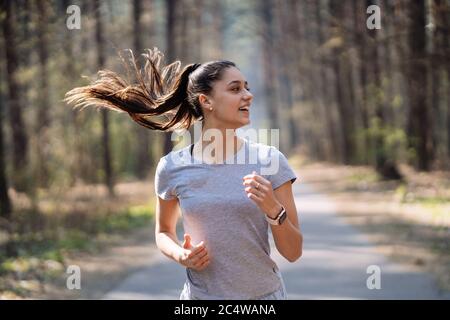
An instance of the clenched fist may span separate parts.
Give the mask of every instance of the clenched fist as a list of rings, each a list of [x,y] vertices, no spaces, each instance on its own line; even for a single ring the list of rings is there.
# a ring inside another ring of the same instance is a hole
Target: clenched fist
[[[208,266],[210,262],[208,252],[203,241],[198,244],[193,246],[191,242],[191,238],[189,234],[184,234],[184,241],[182,245],[182,251],[180,256],[179,261],[183,266],[199,271],[204,270]]]

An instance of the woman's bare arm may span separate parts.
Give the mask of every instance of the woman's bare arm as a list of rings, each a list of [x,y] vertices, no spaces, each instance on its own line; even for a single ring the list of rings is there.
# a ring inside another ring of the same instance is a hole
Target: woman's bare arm
[[[286,210],[287,214],[287,218],[282,225],[271,225],[271,228],[277,250],[289,261],[293,262],[302,256],[303,237],[301,231],[300,231],[296,207],[293,195],[291,182],[289,181],[274,190],[275,197],[278,201]],[[273,212],[278,212],[282,209],[280,207]]]
[[[162,252],[164,254],[175,261],[189,268],[200,270],[206,269],[210,262],[208,252],[203,241],[196,245],[192,245],[190,235],[186,234],[184,236],[184,242],[180,246],[176,233],[176,226],[180,211],[178,199],[166,200],[157,197],[156,216],[155,237],[157,246]]]
[[[178,263],[180,263],[180,257],[182,252],[182,248],[179,243],[176,234],[176,226],[179,214],[179,210],[178,199],[166,200],[157,197],[156,212],[155,239],[157,245],[161,252]]]
[[[282,225],[271,225],[271,227],[277,249],[288,261],[293,262],[300,258],[302,254],[303,238],[299,226],[298,218],[290,181],[286,182],[274,190],[270,181],[253,172],[253,173],[244,177],[244,184],[248,197],[254,201],[267,216],[275,218],[280,211],[282,205],[286,210],[287,214],[287,218]]]

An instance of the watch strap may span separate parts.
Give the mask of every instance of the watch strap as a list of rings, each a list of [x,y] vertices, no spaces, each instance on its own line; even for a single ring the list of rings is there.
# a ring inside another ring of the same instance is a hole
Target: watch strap
[[[286,216],[286,211],[284,207],[282,205],[282,208],[280,212],[276,217],[277,218],[272,218],[267,215],[265,215],[267,222],[272,225],[279,225],[285,220],[283,219],[285,218],[281,219],[285,214]]]

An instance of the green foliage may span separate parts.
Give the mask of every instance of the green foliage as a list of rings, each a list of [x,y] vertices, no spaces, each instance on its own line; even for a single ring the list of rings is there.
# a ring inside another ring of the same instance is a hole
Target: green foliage
[[[372,172],[361,172],[352,174],[349,178],[350,181],[355,183],[364,182],[369,182],[367,183],[375,182],[379,181],[379,175],[374,171],[370,171]]]
[[[104,216],[97,221],[98,229],[101,232],[121,232],[136,228],[143,226],[147,224],[152,220],[153,216],[153,206],[148,205],[144,205],[140,206],[134,206],[126,209],[117,214]]]
[[[402,203],[406,201],[407,191],[407,187],[405,183],[402,183],[396,188],[395,193],[396,197],[400,198]]]
[[[357,152],[355,152],[355,159],[356,163],[363,163],[365,164],[370,162],[369,160],[372,158],[370,145],[367,144],[367,139],[368,135],[366,130],[363,129],[365,128],[357,128],[355,131],[354,140],[355,138],[355,143],[357,150]]]
[[[368,130],[363,130],[363,138],[365,133],[370,140],[380,142],[378,149],[372,150],[374,156],[381,156],[394,162],[404,161],[408,158],[406,150],[407,146],[407,137],[405,132],[403,129],[394,127],[387,125],[382,125],[380,119],[376,117],[373,117],[370,122],[370,126]]]
[[[64,222],[59,221],[42,221],[46,219],[60,219],[56,214],[45,218],[33,212],[29,212],[15,216],[23,223],[30,223],[34,225],[38,222],[46,227],[42,230],[32,231],[25,226],[21,226],[22,232],[15,232],[10,240],[17,253],[15,257],[9,257],[4,254],[0,256],[0,275],[10,274],[19,279],[36,279],[37,275],[42,278],[51,278],[59,275],[64,270],[65,258],[68,254],[76,252],[98,252],[103,245],[115,235],[124,234],[134,229],[150,225],[154,215],[154,203],[150,202],[144,205],[131,206],[119,211],[106,214],[85,215],[81,218],[86,220],[78,224],[76,228],[72,227],[65,227]],[[10,286],[0,281],[0,291],[11,291],[20,296],[25,296],[27,292],[26,288]],[[58,228],[50,228],[57,223]]]
[[[403,97],[400,95],[398,94],[394,96],[392,100],[392,104],[391,104],[393,108],[397,110],[401,108],[403,105]]]
[[[60,254],[66,252],[84,250],[89,250],[95,248],[95,237],[105,233],[109,234],[127,231],[147,225],[152,221],[154,213],[153,203],[149,203],[145,205],[134,206],[115,212],[110,212],[103,214],[77,216],[75,220],[81,220],[75,225],[71,222],[70,215],[65,218],[66,222],[56,215],[44,218],[32,218],[32,213],[27,214],[21,220],[28,219],[31,224],[40,224],[44,226],[42,230],[31,232],[27,228],[23,228],[21,233],[15,233],[13,239],[15,244],[22,255],[30,255],[62,261]],[[59,226],[53,229],[54,224]],[[58,221],[50,221],[55,218]]]
[[[385,127],[383,135],[383,139],[386,150],[386,154],[390,155],[395,160],[401,160],[404,156],[404,151],[406,147],[407,142],[407,138],[405,133],[403,129],[392,127]]]

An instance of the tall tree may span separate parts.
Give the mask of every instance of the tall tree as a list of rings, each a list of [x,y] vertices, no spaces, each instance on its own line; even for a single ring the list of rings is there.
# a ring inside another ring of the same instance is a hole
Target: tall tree
[[[390,179],[399,179],[400,175],[393,160],[386,147],[387,124],[386,119],[386,110],[384,102],[380,93],[383,90],[382,85],[382,71],[380,53],[380,47],[378,41],[378,29],[372,29],[367,31],[369,35],[369,39],[367,49],[367,57],[371,63],[369,68],[371,76],[370,78],[372,90],[368,93],[371,95],[371,102],[373,110],[372,120],[370,126],[374,133],[374,143],[375,169],[382,177]],[[375,1],[371,0],[366,0],[366,6],[368,7],[375,4]]]
[[[356,49],[358,60],[356,66],[358,83],[356,83],[356,93],[359,98],[359,102],[357,105],[362,127],[363,137],[362,149],[363,155],[360,156],[365,164],[369,164],[371,141],[369,134],[368,93],[368,74],[369,74],[367,61],[369,61],[368,56],[366,33],[366,11],[364,7],[365,3],[359,0],[352,0],[352,9],[354,13],[353,19],[354,39],[354,44]]]
[[[171,63],[176,59],[177,55],[176,49],[175,34],[175,27],[177,22],[176,17],[177,8],[179,5],[179,0],[167,0],[166,5],[166,62],[167,64]],[[164,155],[169,153],[172,149],[173,145],[171,138],[171,131],[164,134],[163,151]]]
[[[5,14],[2,24],[5,48],[8,90],[8,104],[9,122],[11,127],[13,143],[13,154],[12,158],[13,168],[13,186],[19,191],[26,191],[28,186],[26,177],[26,173],[28,162],[28,139],[23,118],[23,107],[20,102],[20,88],[17,77],[18,64],[17,57],[17,46],[15,40],[15,31],[13,11],[13,0],[6,0],[1,2],[2,10]]]
[[[280,124],[279,119],[278,109],[276,104],[275,93],[276,70],[272,40],[274,37],[274,19],[272,9],[273,11],[273,0],[264,0],[259,3],[259,8],[261,25],[260,25],[262,37],[262,56],[264,75],[264,97],[267,104],[267,108],[270,128],[279,128]]]
[[[203,9],[204,0],[197,0],[196,3],[197,4],[194,8],[194,20],[196,24],[195,32],[194,36],[196,45],[194,46],[196,51],[195,54],[195,58],[201,63],[203,60],[203,46],[202,44],[204,43],[203,38],[203,21],[202,14],[203,12],[202,7]]]
[[[39,185],[43,187],[48,187],[50,170],[48,167],[50,152],[49,142],[50,116],[49,86],[48,59],[48,11],[47,2],[43,1],[36,1],[38,17],[37,15],[38,35],[37,49],[39,60],[39,74],[40,78],[39,85],[39,95],[37,119],[37,144],[36,148],[38,160],[37,176]]]
[[[344,164],[352,164],[355,159],[354,155],[355,149],[355,145],[354,141],[355,137],[353,110],[351,103],[350,94],[351,87],[347,85],[349,76],[350,69],[348,58],[348,54],[345,50],[346,41],[345,28],[344,22],[345,18],[344,5],[335,1],[329,1],[329,9],[332,21],[330,33],[333,45],[332,54],[334,58],[332,60],[332,66],[335,76],[334,82],[336,95],[336,103],[338,111],[339,119],[342,135],[342,140],[343,160]]]
[[[450,157],[450,59],[447,57],[450,57],[450,40],[448,36],[450,33],[450,24],[449,20],[450,12],[450,4],[445,2],[445,6],[443,3],[442,16],[442,27],[446,36],[443,41],[442,53],[443,51],[443,56],[446,62],[445,66],[446,70],[447,88],[447,148],[447,156]],[[447,161],[448,168],[450,167]]]
[[[431,135],[431,125],[430,116],[428,112],[426,91],[428,78],[428,72],[426,56],[426,15],[425,0],[417,0],[408,3],[408,20],[409,24],[408,33],[409,55],[407,73],[407,80],[410,99],[409,103],[410,107],[408,119],[408,133],[410,146],[415,150],[417,157],[416,167],[420,170],[430,170],[430,154],[432,154]]]
[[[190,1],[186,0],[181,0],[179,6],[176,13],[175,20],[180,21],[180,23],[177,23],[175,30],[176,38],[177,53],[179,54],[179,59],[184,60],[189,59],[192,54],[190,49],[194,49],[190,45],[192,35],[191,32],[193,28],[188,27],[191,20],[191,15],[197,22],[201,14],[201,10],[194,10],[199,8],[194,8]],[[201,47],[200,43],[197,47]]]
[[[439,19],[442,23],[442,33],[447,36],[443,38],[442,50],[443,54],[443,60],[446,62],[444,66],[446,70],[447,88],[447,118],[446,122],[447,132],[447,158],[450,158],[450,57],[450,40],[448,35],[450,34],[450,23],[449,19],[450,13],[450,3],[443,1],[441,9],[441,19]],[[447,160],[447,168],[450,168],[449,162]]]
[[[303,79],[304,74],[302,71],[302,59],[296,59],[298,53],[302,51],[304,43],[301,32],[303,28],[301,26],[302,22],[298,5],[296,1],[275,1],[275,15],[277,23],[279,27],[276,31],[277,33],[275,42],[277,51],[280,53],[276,55],[278,65],[280,69],[277,89],[280,93],[279,100],[284,110],[279,114],[283,124],[285,135],[280,137],[282,141],[286,141],[286,149],[291,150],[297,143],[298,135],[296,128],[294,113],[294,101],[297,95],[301,95],[299,86]],[[292,43],[291,46],[286,47],[284,43]]]
[[[224,2],[220,0],[214,0],[210,2],[211,6],[211,13],[213,17],[212,21],[213,21],[212,29],[213,33],[213,38],[214,42],[213,49],[214,50],[212,56],[218,58],[222,56],[224,48],[223,43],[224,30],[225,26],[224,15],[225,10],[224,6]],[[197,24],[197,34],[198,34],[197,38],[201,39],[202,35],[201,30],[203,29],[202,25],[201,12]],[[198,12],[202,10],[197,9]],[[201,59],[201,55],[199,58]]]
[[[0,217],[9,218],[12,211],[12,207],[10,198],[8,194],[8,183],[6,175],[5,151],[4,148],[3,125],[3,95],[0,91]]]
[[[8,219],[10,218],[12,211],[12,205],[11,200],[9,196],[8,191],[9,186],[6,171],[6,162],[4,136],[4,108],[3,87],[0,82],[0,217]],[[0,74],[3,74],[3,63],[0,63]],[[5,44],[1,40],[0,44]]]
[[[325,41],[325,30],[327,30],[326,22],[322,13],[323,10],[321,1],[313,1],[314,7],[314,18],[317,24],[316,35],[318,48],[317,67],[319,75],[319,87],[317,88],[319,95],[318,94],[319,99],[318,103],[320,103],[326,108],[331,108],[332,104],[332,94],[330,88],[330,78],[327,71],[329,68],[329,58],[326,51],[323,48]],[[325,122],[324,127],[326,131],[326,135],[329,145],[327,152],[327,160],[338,159],[340,158],[340,153],[338,135],[336,125],[333,116],[333,112],[327,109],[324,113]]]
[[[102,135],[103,157],[103,161],[105,177],[105,183],[108,189],[110,196],[114,196],[114,184],[110,145],[109,120],[109,115],[106,109],[101,109],[102,129]],[[101,8],[99,0],[95,0],[95,21],[96,27],[95,32],[97,48],[97,65],[98,69],[104,68],[105,62],[105,48],[104,33],[103,35],[104,30],[101,13]]]
[[[145,177],[149,168],[152,164],[151,150],[150,145],[150,130],[147,129],[139,125],[137,125],[135,130],[137,138],[139,142],[137,152],[137,161],[136,172],[139,177]],[[139,57],[143,50],[142,41],[142,35],[143,31],[142,22],[142,0],[133,0],[133,14],[132,18],[133,24],[133,46],[135,54],[135,58],[139,59]]]
[[[447,117],[442,120],[442,125],[434,131],[444,130],[444,137],[446,134],[447,146],[447,157],[450,157],[450,70],[450,27],[450,5],[449,1],[443,0],[433,0],[431,4],[434,26],[433,30],[432,43],[431,68],[433,85],[432,96],[432,109],[440,114],[435,118],[439,123],[444,110],[439,109],[439,104],[441,100],[447,101]],[[439,141],[439,131],[434,138],[436,145]],[[446,84],[442,83],[445,75],[447,80]],[[443,163],[447,163],[447,169],[450,168],[448,160]],[[445,92],[447,96],[445,99]]]
[[[74,147],[73,146],[74,155],[70,164],[71,178],[71,185],[74,185],[77,179],[88,173],[83,170],[83,145],[82,140],[80,137],[82,129],[81,113],[76,111],[75,109],[71,109],[70,114],[66,117],[64,117],[65,122],[65,129],[69,134],[69,139]],[[64,57],[63,64],[65,71],[67,81],[65,91],[68,91],[73,84],[74,79],[77,79],[78,75],[75,65],[75,54],[74,49],[76,46],[74,34],[76,31],[65,28],[64,51]],[[70,0],[62,0],[59,10],[59,15],[62,17],[67,18],[67,9],[71,4]]]

